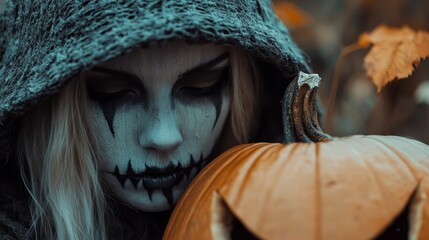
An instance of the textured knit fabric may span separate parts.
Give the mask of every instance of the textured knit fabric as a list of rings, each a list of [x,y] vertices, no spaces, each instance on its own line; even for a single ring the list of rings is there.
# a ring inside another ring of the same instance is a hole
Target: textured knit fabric
[[[246,48],[260,58],[273,64],[286,75],[296,74],[296,68],[306,68],[305,59],[290,37],[287,29],[274,14],[269,0],[144,0],[134,1],[102,0],[16,0],[7,2],[6,11],[0,24],[1,40],[0,61],[0,131],[2,143],[1,150],[3,155],[9,151],[5,145],[8,141],[8,131],[12,126],[14,116],[21,113],[44,97],[56,92],[72,77],[85,68],[107,60],[129,51],[134,47],[142,46],[159,45],[171,38],[181,38],[194,42],[213,42]]]

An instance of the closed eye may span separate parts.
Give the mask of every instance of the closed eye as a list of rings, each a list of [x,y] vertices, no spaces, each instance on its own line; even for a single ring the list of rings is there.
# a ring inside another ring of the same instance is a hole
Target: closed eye
[[[121,98],[129,97],[133,97],[137,95],[137,93],[133,90],[127,89],[114,92],[101,92],[88,89],[88,95],[91,99],[100,101],[117,100]]]
[[[195,74],[182,79],[179,79],[177,83],[177,91],[180,97],[184,99],[195,98],[199,98],[210,97],[220,93],[224,86],[228,85],[229,79],[229,67],[228,66],[224,67],[205,71],[205,73]]]
[[[99,67],[95,67],[95,68],[85,73],[85,79],[88,92],[93,92],[109,94],[118,94],[127,92],[137,94],[141,91],[142,88],[137,77],[128,73],[107,69]]]

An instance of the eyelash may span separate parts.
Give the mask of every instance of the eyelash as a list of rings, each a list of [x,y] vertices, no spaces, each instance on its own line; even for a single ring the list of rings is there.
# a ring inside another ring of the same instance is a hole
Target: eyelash
[[[101,100],[116,99],[121,98],[128,94],[136,94],[136,92],[132,90],[128,90],[128,89],[110,93],[106,93],[97,91],[90,89],[88,89],[88,94],[90,97],[91,98]]]
[[[207,98],[213,97],[213,96],[217,95],[228,82],[229,80],[229,68],[225,68],[216,82],[216,83],[208,87],[199,88],[193,87],[183,87],[179,89],[180,96],[184,99]],[[99,100],[103,101],[110,100],[114,100],[122,98],[129,94],[133,94],[133,95],[137,94],[135,91],[127,89],[115,92],[108,93],[102,92],[88,88],[88,93],[89,97],[95,100]]]
[[[202,98],[211,97],[215,95],[220,92],[223,87],[227,84],[229,77],[229,69],[225,69],[220,76],[218,81],[214,84],[212,86],[201,88],[185,87],[181,88],[182,94],[183,97],[188,98]]]

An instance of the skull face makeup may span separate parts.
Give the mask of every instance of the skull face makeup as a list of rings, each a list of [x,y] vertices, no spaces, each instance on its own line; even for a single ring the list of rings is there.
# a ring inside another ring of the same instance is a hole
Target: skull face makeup
[[[92,128],[97,140],[102,157],[97,159],[104,180],[112,193],[126,204],[138,209],[148,211],[159,211],[171,208],[195,175],[211,158],[212,151],[224,127],[230,108],[229,73],[229,55],[225,48],[213,44],[201,45],[189,45],[182,43],[175,42],[160,48],[141,49],[96,67],[85,73],[89,103],[89,114]]]

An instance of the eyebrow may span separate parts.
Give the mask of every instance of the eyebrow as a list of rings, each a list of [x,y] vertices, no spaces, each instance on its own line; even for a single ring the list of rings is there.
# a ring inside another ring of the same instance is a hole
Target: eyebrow
[[[112,69],[110,69],[103,67],[97,66],[93,68],[89,71],[93,71],[107,74],[114,77],[121,78],[121,80],[125,81],[131,85],[135,87],[142,88],[142,83],[139,77],[131,73],[124,71]],[[189,70],[184,73],[179,75],[179,79],[185,76],[200,72],[202,72],[215,66],[222,62],[228,58],[229,58],[229,53],[228,52],[222,54],[215,58],[207,62],[201,64]]]

